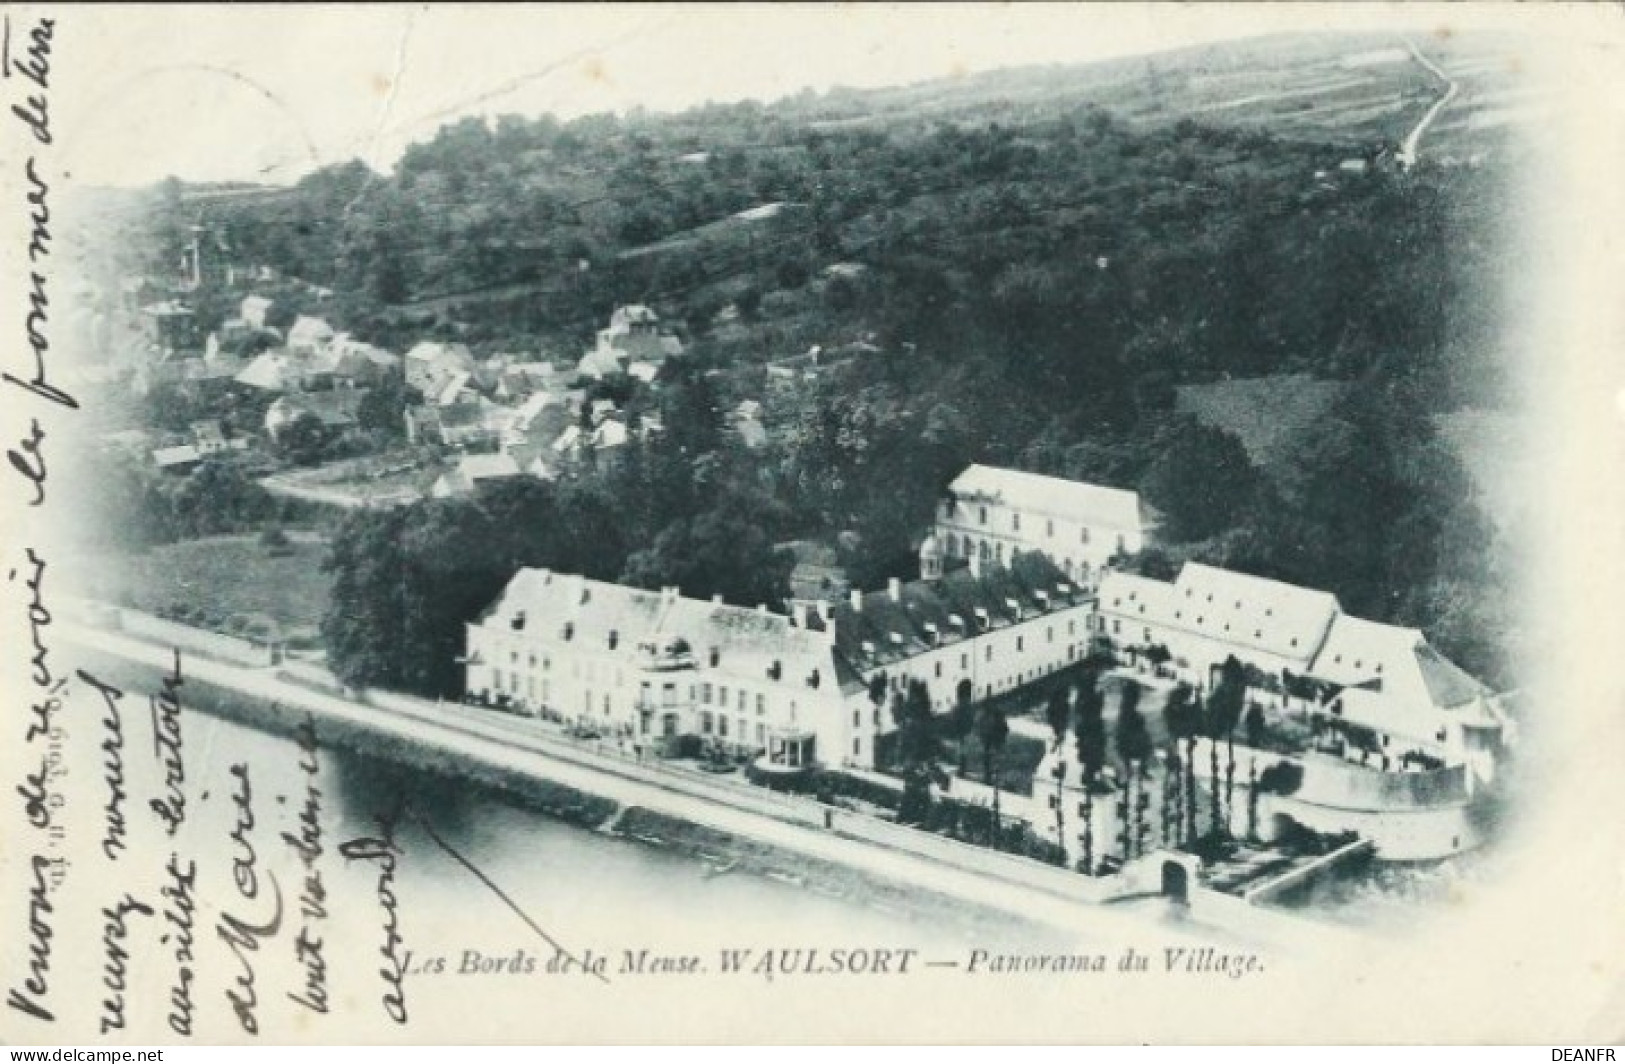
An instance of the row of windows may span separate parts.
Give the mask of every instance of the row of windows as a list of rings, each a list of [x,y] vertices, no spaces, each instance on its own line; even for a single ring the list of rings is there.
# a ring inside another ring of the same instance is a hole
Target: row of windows
[[[700,703],[708,705],[715,704],[721,707],[728,707],[730,698],[730,688],[726,685],[716,685],[714,689],[710,681],[699,684],[699,693]],[[749,693],[743,689],[737,689],[737,708],[743,712],[749,707]],[[755,706],[758,716],[766,713],[766,696],[758,692],[755,696]]]
[[[978,520],[980,525],[985,526],[989,524],[990,517],[988,507],[984,505],[978,508]],[[1012,532],[1020,533],[1022,527],[1021,514],[1017,512],[1011,512],[1011,526]],[[1052,539],[1055,535],[1055,523],[1053,519],[1045,518],[1045,536]],[[1085,526],[1080,528],[1080,542],[1087,545],[1090,541],[1090,529]],[[952,508],[950,503],[946,508],[946,516],[952,517]]]

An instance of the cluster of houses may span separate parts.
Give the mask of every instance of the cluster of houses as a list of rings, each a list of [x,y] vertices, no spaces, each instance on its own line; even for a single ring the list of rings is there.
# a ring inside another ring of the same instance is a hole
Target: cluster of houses
[[[478,358],[465,344],[425,340],[400,356],[336,330],[319,316],[299,315],[283,329],[272,324],[273,299],[249,294],[220,329],[199,343],[191,309],[174,299],[145,306],[140,314],[147,355],[136,368],[135,387],[141,394],[163,385],[189,384],[203,391],[239,387],[274,395],[259,428],[273,441],[302,419],[313,418],[330,435],[356,429],[363,400],[374,389],[394,379],[405,385],[411,398],[403,419],[407,441],[448,451],[451,464],[429,490],[437,498],[470,492],[483,482],[514,477],[554,478],[568,464],[588,457],[611,459],[635,437],[662,431],[658,416],[631,417],[611,398],[589,399],[592,384],[621,376],[653,385],[668,360],[683,356],[682,341],[663,327],[654,311],[643,305],[619,306],[592,346],[572,365],[501,354]],[[168,438],[147,450],[161,469],[183,473],[219,449],[248,449],[245,437],[228,438],[218,421],[199,423],[188,436]],[[730,426],[749,447],[766,442],[759,404],[746,402],[730,414]]]
[[[1152,684],[1189,683],[1200,693],[1232,655],[1247,668],[1249,700],[1326,724],[1320,746],[1291,757],[1316,771],[1302,797],[1313,807],[1317,785],[1336,794],[1301,818],[1333,831],[1351,817],[1386,817],[1393,853],[1436,856],[1468,847],[1458,823],[1473,783],[1491,778],[1507,725],[1491,692],[1432,648],[1421,632],[1348,616],[1328,594],[1189,562],[1172,583],[1120,572],[1113,564],[1145,547],[1156,525],[1134,493],[976,465],[954,481],[921,550],[921,578],[875,590],[792,599],[787,614],[687,598],[676,588],[644,590],[543,570],[522,570],[466,632],[467,690],[472,701],[556,720],[659,753],[687,735],[757,763],[761,771],[797,773],[813,766],[868,773],[879,766],[877,746],[896,727],[882,694],[921,680],[936,712],[1022,690],[1108,645]],[[1062,780],[1056,795],[1040,784],[1031,795],[1001,794],[1005,812],[1054,835],[1056,803],[1084,804],[1071,744],[1058,745],[1034,778]],[[1426,792],[1451,798],[1449,827],[1441,827],[1411,801],[1419,790],[1382,781],[1444,771],[1461,784]],[[1371,808],[1338,809],[1352,791],[1382,798]],[[1381,828],[1361,820],[1360,830],[1383,837]]]

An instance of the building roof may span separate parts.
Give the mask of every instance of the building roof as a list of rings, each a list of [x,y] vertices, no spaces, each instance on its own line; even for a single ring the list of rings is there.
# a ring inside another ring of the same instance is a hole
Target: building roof
[[[1060,517],[1093,527],[1123,530],[1140,530],[1144,522],[1139,497],[1136,492],[1014,470],[976,464],[970,466],[953,481],[949,490],[959,500],[985,499],[1023,511]]]
[[[1110,572],[1100,584],[1099,607],[1102,615],[1180,630],[1234,646],[1239,654],[1262,653],[1297,662],[1300,669],[1307,670],[1340,612],[1335,596],[1289,584],[1189,562],[1172,584],[1126,573]]]
[[[300,315],[288,329],[287,342],[290,347],[315,347],[330,341],[335,335],[333,328],[323,319]]]
[[[472,371],[474,364],[473,356],[465,344],[450,344],[434,341],[423,341],[412,347],[404,357],[407,362],[427,366],[433,366],[445,369]]]
[[[284,391],[303,375],[303,366],[284,352],[264,352],[253,359],[235,377],[237,382],[244,385],[270,391]]]
[[[651,591],[538,569],[522,569],[514,576],[496,602],[475,623],[505,631],[533,632],[550,643],[567,641],[602,652],[607,651],[612,634],[629,659],[657,662],[691,654],[694,665],[755,683],[781,685],[786,691],[815,690],[840,682],[826,634],[793,624],[790,618],[760,610],[682,597],[675,589]]]
[[[658,315],[648,306],[641,304],[631,304],[618,307],[611,313],[611,326],[640,324],[645,325],[656,325],[659,321]]]
[[[196,447],[190,444],[155,449],[151,454],[156,464],[161,468],[171,468],[184,465],[194,464],[200,461],[202,456]]]
[[[929,650],[1087,601],[1083,593],[1047,557],[1033,553],[1018,557],[1010,566],[991,569],[978,576],[967,569],[954,570],[937,580],[900,583],[894,588],[863,594],[855,605],[850,599],[832,610],[837,652],[858,674],[895,664]]]
[[[316,416],[327,428],[344,428],[356,424],[359,406],[370,390],[362,388],[345,388],[328,391],[289,394],[281,397],[268,408],[265,419],[266,427],[274,431],[278,426],[290,423],[307,413]]]

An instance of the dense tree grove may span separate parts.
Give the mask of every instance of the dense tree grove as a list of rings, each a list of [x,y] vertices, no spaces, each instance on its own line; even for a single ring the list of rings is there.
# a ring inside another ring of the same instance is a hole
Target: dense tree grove
[[[899,110],[874,121],[822,122],[848,103],[708,106],[682,115],[458,121],[410,150],[387,177],[353,162],[314,173],[280,199],[219,208],[217,221],[236,254],[336,290],[334,314],[359,337],[394,346],[452,330],[480,351],[523,350],[573,358],[616,303],[646,300],[685,330],[696,372],[662,382],[663,436],[574,485],[534,489],[534,542],[513,553],[611,577],[746,600],[771,596],[785,571],[770,545],[801,536],[834,542],[856,585],[907,574],[942,487],[969,460],[1003,464],[1142,490],[1165,519],[1166,566],[1191,557],[1333,591],[1351,613],[1428,628],[1445,651],[1493,681],[1505,677],[1494,633],[1505,626],[1506,549],[1435,427],[1439,414],[1500,400],[1500,332],[1502,168],[1434,168],[1341,175],[1336,164],[1365,145],[1309,142],[1187,121],[1131,127],[1093,105],[1044,106],[1027,118],[973,105],[949,118]],[[1336,407],[1305,430],[1280,472],[1259,470],[1236,438],[1175,412],[1176,387],[1285,372],[1344,382]],[[767,395],[761,363],[863,340],[863,353],[812,385]],[[763,398],[775,437],[766,449],[743,456],[722,430],[721,411],[740,398]],[[367,411],[368,424],[394,429],[399,397],[382,395]],[[772,218],[746,222],[732,216],[763,203],[784,205]],[[405,558],[410,573],[436,580],[427,559]],[[565,546],[561,528],[581,528],[585,545]]]

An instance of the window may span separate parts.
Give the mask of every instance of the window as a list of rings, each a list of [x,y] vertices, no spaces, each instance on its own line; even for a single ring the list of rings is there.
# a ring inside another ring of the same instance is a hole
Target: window
[[[1083,527],[1080,531],[1080,543],[1087,545],[1090,541],[1090,535],[1088,527]]]
[[[758,694],[756,697],[756,710],[758,715],[762,715],[765,714],[766,701],[764,695]]]
[[[934,666],[934,676],[937,678],[941,678],[942,674],[942,663],[938,660]]]
[[[712,715],[709,711],[701,712],[701,728],[702,734],[710,735],[713,729],[713,719]]]
[[[1020,517],[1020,513],[1012,513],[1012,531],[1019,532],[1021,528]]]
[[[1046,641],[1049,643],[1053,643],[1054,639],[1054,630],[1052,625],[1046,629]]]
[[[857,758],[861,757],[861,739],[853,739],[853,756]]]
[[[709,683],[701,683],[700,688],[701,700],[703,703],[710,704],[712,700],[712,685]]]
[[[724,716],[719,715],[718,719],[719,733],[721,737],[725,738],[729,735],[728,726],[728,719]]]
[[[677,693],[675,683],[667,683],[663,685],[662,698],[663,705],[668,707],[675,706],[677,702]]]
[[[961,654],[961,671],[969,669],[968,662],[969,654]]]
[[[515,651],[510,652],[510,664],[517,664],[519,660],[519,656],[516,650]]]
[[[1120,620],[1114,619],[1112,622],[1112,630],[1113,634],[1119,634],[1121,630]]]
[[[993,655],[993,647],[989,644],[985,649],[984,660],[991,662]]]
[[[979,507],[979,523],[986,526],[988,519],[988,513],[986,505]]]
[[[728,687],[719,685],[717,692],[717,703],[721,706],[727,707],[728,703]]]
[[[739,691],[738,706],[741,711],[747,708],[747,692],[742,689]]]
[[[756,741],[759,746],[765,746],[766,741],[765,734],[765,726],[759,723],[756,728]]]
[[[1067,629],[1068,636],[1075,635],[1075,620],[1068,620]]]
[[[1016,651],[1019,653],[1024,651],[1024,637],[1018,635],[1016,642]]]
[[[861,711],[857,710],[854,710],[853,715],[853,727],[861,727]]]
[[[1053,518],[1046,521],[1046,537],[1053,537],[1055,532]]]

